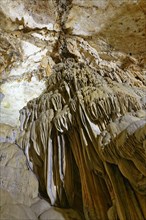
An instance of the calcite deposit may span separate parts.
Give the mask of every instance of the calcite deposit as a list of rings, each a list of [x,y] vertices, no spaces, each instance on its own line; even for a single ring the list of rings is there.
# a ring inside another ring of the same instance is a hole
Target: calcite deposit
[[[22,136],[17,143],[24,149],[29,165],[37,176],[40,184],[40,191],[43,196],[50,201],[51,205],[66,206],[82,211],[75,205],[79,199],[78,192],[81,189],[80,204],[83,204],[83,208],[85,219],[106,219],[111,218],[111,212],[120,219],[144,219],[146,214],[143,205],[146,198],[146,167],[145,142],[146,131],[145,104],[143,98],[146,91],[145,87],[126,85],[122,82],[125,75],[118,75],[118,71],[114,71],[116,77],[114,81],[110,78],[110,72],[105,71],[106,77],[101,72],[91,68],[83,63],[79,63],[70,58],[64,64],[60,63],[54,66],[54,71],[48,80],[48,86],[46,90],[40,97],[28,102],[27,106],[22,109],[20,115]],[[123,120],[126,125],[120,129]],[[137,196],[142,197],[137,200]],[[137,117],[140,113],[141,117]]]
[[[0,218],[6,220],[11,219],[66,220],[64,219],[107,220],[146,220],[146,214],[146,34],[145,30],[146,20],[146,0],[140,0],[30,0],[0,0],[0,71],[1,77],[0,100],[1,104],[0,108],[0,197]]]

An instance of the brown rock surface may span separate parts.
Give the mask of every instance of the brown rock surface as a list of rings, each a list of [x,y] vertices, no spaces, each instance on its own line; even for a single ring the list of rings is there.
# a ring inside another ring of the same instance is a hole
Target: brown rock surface
[[[32,211],[28,206],[22,205],[6,204],[8,205],[3,205],[1,208],[1,212],[0,216],[2,220],[9,220],[7,219],[16,220],[22,220],[20,219],[24,220],[26,219],[33,220],[37,220],[36,216],[35,215]]]
[[[8,191],[4,190],[1,188],[0,189],[0,207],[8,204],[16,204],[17,203],[12,197]]]
[[[1,123],[0,132],[0,160],[1,194],[4,198],[0,205],[3,218],[14,219],[32,218],[37,219],[42,219],[56,216],[61,219],[71,218],[75,214],[66,215],[70,208],[79,212],[83,219],[94,220],[98,219],[105,220],[146,220],[146,92],[146,34],[145,30],[146,18],[146,0],[45,0],[41,1],[37,0],[1,0],[0,7],[0,70],[1,78],[0,99],[1,103],[0,116]],[[62,209],[50,208],[50,204],[63,208]],[[39,192],[42,197],[38,199],[38,184]],[[35,173],[39,181],[35,177],[31,170]]]
[[[40,183],[40,192],[44,196],[54,205],[65,207],[68,206],[82,212],[83,207],[85,219],[107,219],[114,215],[121,219],[125,219],[132,218],[141,220],[145,218],[145,209],[142,207],[146,197],[146,156],[144,147],[146,134],[146,113],[145,104],[143,100],[146,90],[142,82],[142,86],[133,86],[123,83],[125,73],[121,70],[124,75],[119,75],[118,69],[114,71],[115,79],[112,81],[112,75],[105,69],[101,70],[96,70],[83,63],[76,62],[72,59],[67,59],[65,63],[60,63],[55,66],[53,73],[48,80],[48,87],[44,93],[39,97],[28,102],[27,106],[23,108],[21,117],[21,126],[23,134],[20,144],[25,151],[29,165],[33,166],[33,170],[36,174]],[[76,207],[77,199],[81,206]],[[137,194],[144,199],[137,199]],[[116,213],[112,215],[113,209]],[[77,194],[81,189],[82,193]],[[123,202],[127,197],[127,202]],[[107,77],[103,76],[107,73]],[[25,114],[30,111],[30,114]],[[128,201],[131,201],[131,206]],[[134,214],[135,208],[137,210]]]
[[[69,209],[64,209],[54,208],[50,208],[49,210],[40,215],[39,220],[81,220],[80,216],[73,210]]]

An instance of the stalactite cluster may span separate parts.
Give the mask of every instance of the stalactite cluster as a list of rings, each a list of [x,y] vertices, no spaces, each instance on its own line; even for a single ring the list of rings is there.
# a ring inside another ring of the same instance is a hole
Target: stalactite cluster
[[[132,86],[129,84],[124,83],[125,76],[120,76],[121,79],[119,83],[119,78],[111,79],[111,73],[106,73],[104,78],[99,70],[97,71],[82,63],[78,63],[71,59],[67,59],[64,63],[60,63],[55,66],[52,74],[48,79],[48,86],[45,92],[39,97],[28,102],[27,106],[20,111],[21,133],[21,137],[18,142],[25,152],[29,166],[38,178],[40,186],[40,192],[52,205],[77,209],[79,212],[83,212],[86,220],[93,220],[97,219],[104,220],[108,219],[111,220],[142,220],[146,219],[146,211],[145,207],[146,201],[146,134],[145,103],[144,102],[145,91],[144,87]]]

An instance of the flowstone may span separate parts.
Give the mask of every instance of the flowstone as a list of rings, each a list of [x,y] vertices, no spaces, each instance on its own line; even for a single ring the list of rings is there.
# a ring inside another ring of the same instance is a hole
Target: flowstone
[[[123,70],[123,75],[117,70],[112,74],[106,70],[98,71],[82,63],[78,63],[71,59],[67,59],[64,63],[60,63],[54,66],[54,71],[48,79],[48,86],[45,92],[39,97],[30,101],[20,112],[21,130],[21,136],[17,142],[25,152],[29,165],[38,178],[40,186],[40,193],[45,198],[54,206],[74,209],[81,213],[83,212],[86,220],[92,220],[99,219],[126,220],[133,219],[142,220],[146,219],[146,146],[146,105],[144,97],[146,92],[143,82],[133,76],[129,76],[130,84],[125,83],[125,77],[129,78]]]

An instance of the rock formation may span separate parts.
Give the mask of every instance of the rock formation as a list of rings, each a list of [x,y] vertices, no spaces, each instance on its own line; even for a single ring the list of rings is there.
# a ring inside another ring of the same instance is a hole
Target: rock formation
[[[146,220],[146,214],[146,74],[145,62],[146,42],[145,32],[146,8],[145,0],[63,0],[30,0],[1,0],[0,9],[0,58],[1,84],[0,98],[1,102],[0,157],[0,194],[3,199],[0,202],[0,218],[5,219],[33,219],[48,220],[53,219],[118,220]]]
[[[65,63],[60,63],[54,66],[54,71],[48,80],[48,86],[45,92],[39,97],[28,102],[27,106],[22,109],[20,114],[22,135],[19,141],[19,145],[24,149],[29,165],[38,178],[40,186],[40,192],[53,205],[64,207],[68,206],[75,209],[80,209],[76,207],[77,201],[83,204],[85,219],[93,220],[96,219],[146,219],[145,209],[143,205],[146,198],[146,164],[145,143],[146,131],[145,104],[143,98],[146,91],[144,87],[125,85],[123,81],[125,73],[115,70],[115,80],[113,81],[110,72],[93,69],[83,63],[78,63],[71,58],[66,60]],[[126,124],[120,129],[121,122]],[[79,193],[81,187],[80,196]]]

